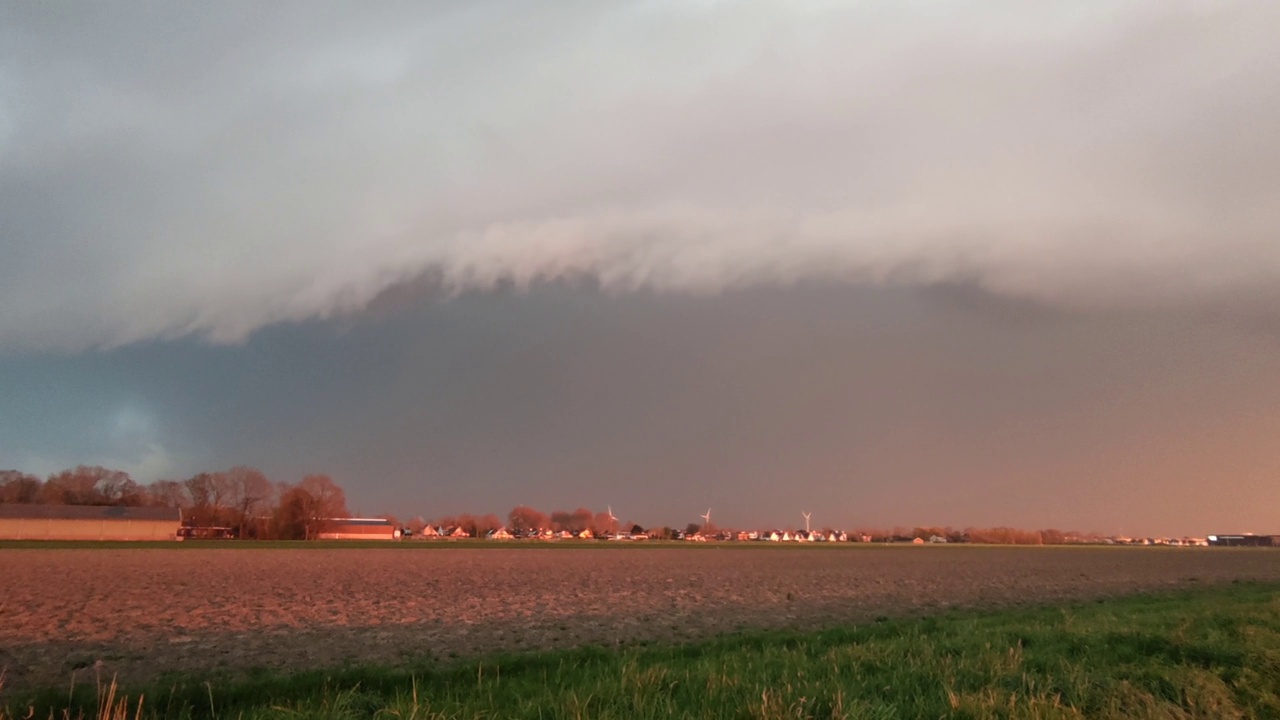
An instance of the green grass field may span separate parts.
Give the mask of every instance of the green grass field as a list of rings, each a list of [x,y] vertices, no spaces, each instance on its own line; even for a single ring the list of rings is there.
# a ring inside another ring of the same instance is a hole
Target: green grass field
[[[359,667],[226,681],[215,678],[171,678],[152,687],[118,689],[104,701],[105,687],[41,692],[34,706],[12,701],[0,720],[30,717],[195,718],[619,718],[1280,718],[1280,585],[1238,584],[1163,595],[996,613],[954,613],[918,620],[892,620],[814,633],[749,633],[683,646],[635,646],[498,657],[446,666]]]

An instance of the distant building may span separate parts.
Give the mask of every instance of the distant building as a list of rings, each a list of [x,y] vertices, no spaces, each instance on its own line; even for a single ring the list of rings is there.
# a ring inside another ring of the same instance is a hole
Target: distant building
[[[236,537],[235,528],[227,526],[204,526],[184,525],[180,530],[180,534],[183,539],[230,539]]]
[[[1280,536],[1270,535],[1238,534],[1234,535],[1209,535],[1207,539],[1210,546],[1221,547],[1280,547]]]
[[[181,539],[181,511],[176,508],[154,507],[83,506],[6,504],[0,506],[0,539],[19,540],[100,540],[123,541],[171,541]]]
[[[388,520],[377,518],[328,518],[320,521],[316,538],[320,540],[398,540],[401,535],[401,530]]]

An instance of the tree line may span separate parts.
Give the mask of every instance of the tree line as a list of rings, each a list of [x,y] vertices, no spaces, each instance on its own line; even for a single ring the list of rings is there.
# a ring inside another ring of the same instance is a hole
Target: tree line
[[[0,470],[0,504],[34,504],[181,508],[185,525],[209,533],[251,539],[308,539],[316,537],[321,519],[349,516],[345,492],[332,478],[323,474],[308,475],[296,483],[272,482],[258,469],[240,466],[221,472],[203,472],[183,480],[160,480],[147,484],[136,483],[126,472],[97,466],[80,466],[49,475],[46,479],[14,470]]]
[[[296,483],[272,482],[258,469],[240,466],[219,472],[203,472],[183,480],[160,480],[147,484],[136,483],[126,472],[97,466],[80,466],[49,475],[46,479],[14,470],[0,470],[0,504],[107,505],[181,508],[185,526],[246,539],[311,539],[317,535],[321,519],[350,516],[344,489],[325,474],[308,475]],[[618,532],[644,533],[644,528],[629,521],[621,523],[608,513],[583,508],[545,512],[526,505],[517,505],[503,519],[495,514],[456,514],[439,517],[430,524],[443,528],[462,528],[472,537],[482,537],[489,531],[504,527],[518,535],[544,530],[577,534],[587,529],[597,536]],[[855,538],[878,542],[944,539],[954,543],[1046,545],[1101,541],[1100,535],[1054,530],[1024,530],[1009,528],[896,527],[890,530],[858,528],[849,533]],[[419,516],[402,525],[395,517],[383,516],[398,526],[419,534],[429,521]],[[691,523],[683,529],[686,534],[727,532],[733,535],[733,527],[704,527]],[[675,534],[671,528],[661,528],[655,535],[668,539]],[[833,529],[823,525],[819,530],[828,535]]]

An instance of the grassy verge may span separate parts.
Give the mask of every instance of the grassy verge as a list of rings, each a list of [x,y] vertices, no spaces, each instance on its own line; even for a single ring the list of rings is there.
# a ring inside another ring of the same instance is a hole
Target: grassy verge
[[[43,694],[33,709],[23,702],[0,713],[0,720],[24,717],[218,718],[628,718],[1280,718],[1280,585],[1239,585],[1067,606],[982,614],[956,613],[920,620],[887,621],[821,632],[739,634],[685,646],[579,650],[499,657],[445,667],[362,667],[233,681],[176,679],[130,693],[134,700],[97,697],[91,688],[68,704],[67,692]]]

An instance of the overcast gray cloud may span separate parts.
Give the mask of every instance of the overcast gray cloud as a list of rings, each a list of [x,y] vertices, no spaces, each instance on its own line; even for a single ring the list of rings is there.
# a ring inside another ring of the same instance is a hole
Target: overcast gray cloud
[[[590,274],[612,291],[646,288],[697,293],[801,279],[902,283],[965,279],[991,291],[1080,308],[1214,302],[1271,305],[1280,286],[1280,50],[1280,6],[1273,2],[1013,2],[895,3],[654,1],[627,3],[246,3],[6,4],[0,15],[0,350],[72,350],[190,334],[230,342],[272,323],[356,311],[391,285],[431,270],[453,289]]]

